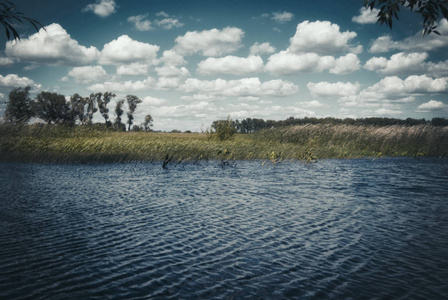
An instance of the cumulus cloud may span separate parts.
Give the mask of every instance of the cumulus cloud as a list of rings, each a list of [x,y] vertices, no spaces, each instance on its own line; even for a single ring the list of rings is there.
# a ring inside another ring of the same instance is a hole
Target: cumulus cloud
[[[250,54],[253,55],[271,54],[275,52],[276,51],[275,47],[271,46],[270,43],[267,42],[260,44],[257,42],[255,44],[250,47]]]
[[[189,55],[197,53],[200,53],[204,56],[220,56],[234,52],[242,47],[241,42],[244,33],[241,29],[233,27],[227,27],[221,30],[216,29],[206,30],[200,32],[196,31],[188,31],[185,35],[177,37],[175,40],[176,45],[174,49],[178,54]]]
[[[117,67],[117,74],[120,75],[134,75],[132,76],[140,75],[144,75],[148,74],[149,69],[149,65],[148,64],[140,63],[131,63],[129,64],[121,65]]]
[[[359,12],[360,12],[360,15],[352,17],[352,21],[361,24],[373,24],[377,22],[378,18],[377,16],[380,11],[379,9],[373,8],[372,10],[369,8],[362,7]]]
[[[416,111],[419,112],[428,112],[438,110],[446,110],[448,107],[448,105],[444,104],[443,102],[434,100],[429,100],[431,101],[422,104],[417,107]]]
[[[116,12],[116,8],[118,7],[116,4],[114,0],[97,0],[95,3],[89,4],[82,11],[87,12],[91,11],[97,15],[103,18],[107,17]]]
[[[278,96],[278,97],[294,95],[299,91],[299,88],[291,82],[280,80],[275,80],[267,81],[262,83],[259,78],[255,77],[251,78],[246,78],[235,80],[226,80],[222,79],[208,80],[201,80],[194,78],[187,79],[181,88],[184,92],[196,94],[205,94],[240,97],[249,96]]]
[[[132,39],[127,35],[121,35],[118,39],[114,40],[109,43],[105,44],[101,52],[99,62],[103,64],[114,65],[120,65],[128,63],[137,63],[135,62],[154,64],[160,47],[156,45],[152,45],[147,43],[143,43]]]
[[[25,87],[29,85],[32,86],[36,86],[33,80],[26,77],[20,77],[16,74],[9,74],[5,76],[1,75],[0,76],[0,86],[5,87]]]
[[[313,83],[311,82],[307,84],[307,88],[310,90],[312,97],[334,97],[353,96],[359,93],[361,87],[359,83],[343,82],[330,83],[325,81],[323,82]]]
[[[156,82],[152,77],[145,78],[147,79],[136,81],[126,81],[122,82],[112,81],[107,81],[103,83],[100,83],[89,86],[87,89],[91,91],[100,91],[102,90],[114,92],[136,92],[150,89],[154,87]]]
[[[329,70],[329,72],[336,74],[347,74],[359,69],[359,65],[360,63],[358,57],[354,54],[350,53],[337,59],[332,56],[320,56],[315,53],[296,54],[292,53],[288,50],[286,50],[270,56],[266,65],[266,69],[267,71],[277,75],[288,75],[301,72],[321,72],[325,70]]]
[[[388,76],[382,79],[377,83],[361,91],[356,97],[343,99],[343,101],[358,103],[385,103],[389,102],[402,103],[410,102],[414,101],[416,96],[427,94],[440,93],[446,93],[448,90],[448,77],[434,79],[425,75],[412,75],[403,80],[396,76]]]
[[[179,68],[174,66],[165,66],[163,67],[159,67],[155,68],[155,70],[160,77],[186,77],[190,76],[190,72],[184,67]]]
[[[391,36],[382,36],[376,39],[372,44],[368,52],[375,53],[388,52],[393,50],[397,50],[411,52],[418,52],[431,51],[440,48],[448,46],[448,22],[446,19],[442,19],[439,23],[437,29],[441,35],[429,35],[422,39],[420,31],[412,36],[406,38],[400,41],[396,41],[392,40]]]
[[[148,96],[144,98],[143,97],[141,105],[144,106],[158,106],[166,103],[168,101],[165,99]]]
[[[418,71],[422,71],[423,67],[423,62],[430,56],[426,53],[405,53],[401,52],[391,56],[389,60],[383,57],[374,57],[367,61],[364,67],[365,69],[385,74],[404,74]]]
[[[353,47],[348,43],[357,36],[357,33],[348,31],[341,32],[339,26],[328,21],[317,21],[315,22],[305,21],[297,25],[297,26],[295,35],[290,39],[290,46],[289,50],[293,53],[297,54],[300,53],[308,53],[310,52],[322,55],[334,55],[334,54],[350,52],[359,53],[363,49],[359,46],[357,47]]]
[[[164,18],[166,19],[158,20],[156,22],[158,26],[168,30],[174,28],[179,28],[185,25],[178,20],[179,19],[169,18]]]
[[[69,76],[74,78],[77,82],[82,83],[86,83],[95,82],[100,80],[106,77],[107,75],[106,71],[100,66],[84,66],[82,67],[76,67],[71,69],[68,73]]]
[[[173,50],[165,50],[162,55],[162,58],[159,60],[162,62],[167,66],[177,66],[184,65],[187,63],[182,55],[179,54]]]
[[[8,57],[18,59],[21,61],[36,63],[44,63],[58,65],[66,65],[73,66],[89,64],[98,58],[99,53],[98,49],[92,46],[88,48],[77,43],[58,23],[53,23],[45,28],[25,39],[10,41],[6,43],[6,53]]]
[[[348,74],[353,72],[359,70],[360,66],[360,61],[356,55],[352,53],[340,57],[336,59],[334,65],[329,71],[331,73],[340,75],[344,74]]]
[[[0,57],[0,66],[6,66],[10,65],[14,63],[14,60],[8,57]]]
[[[242,57],[230,56],[219,58],[210,57],[203,61],[198,64],[198,72],[204,74],[223,74],[242,75],[246,75],[262,71],[264,66],[262,58],[259,56],[253,56],[253,55],[246,58]]]
[[[313,101],[300,102],[300,104],[302,107],[309,108],[318,108],[325,107],[325,105],[317,100],[311,100]]]
[[[128,17],[127,21],[130,23],[134,24],[134,26],[137,30],[142,31],[149,31],[153,29],[151,21],[146,19],[148,15],[146,13],[145,15],[141,15],[133,16]]]
[[[290,21],[293,19],[294,15],[293,13],[288,12],[284,11],[286,12],[274,12],[272,17],[271,19],[279,23],[285,23]]]

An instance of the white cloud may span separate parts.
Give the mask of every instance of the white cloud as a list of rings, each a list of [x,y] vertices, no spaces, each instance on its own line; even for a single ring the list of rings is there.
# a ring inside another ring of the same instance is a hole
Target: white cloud
[[[448,46],[448,22],[446,19],[442,19],[439,23],[437,29],[442,35],[431,34],[426,36],[422,38],[421,32],[416,33],[416,34],[401,41],[393,41],[391,37],[387,35],[377,38],[372,44],[368,52],[375,53],[388,52],[393,50],[408,51],[406,52],[417,51],[431,51],[440,48]]]
[[[416,111],[419,112],[428,112],[438,110],[446,110],[448,107],[448,105],[444,104],[443,102],[434,100],[429,100],[431,101],[422,104],[418,106]]]
[[[151,64],[155,63],[159,46],[146,43],[139,42],[130,38],[128,35],[121,35],[118,39],[114,40],[109,43],[105,44],[103,49],[101,52],[99,61],[103,64],[120,65],[128,63],[134,63],[138,62]]]
[[[116,12],[116,8],[118,7],[115,2],[114,0],[99,0],[95,2],[97,3],[89,4],[82,10],[85,12],[91,11],[97,15],[103,18],[107,17]]]
[[[98,49],[92,46],[88,48],[84,46],[79,45],[77,41],[72,39],[68,33],[58,23],[54,23],[47,26],[43,29],[27,38],[7,42],[5,51],[8,57],[18,59],[22,61],[37,63],[44,63],[58,65],[66,65],[73,66],[89,64],[98,58],[99,53]]]
[[[292,20],[294,16],[294,14],[284,11],[286,12],[275,12],[274,11],[273,16],[271,19],[279,23],[284,23],[288,22]]]
[[[9,74],[5,76],[1,75],[0,76],[0,86],[5,87],[25,87],[29,85],[31,86],[35,86],[35,84],[33,80],[26,77],[20,77],[16,74]]]
[[[384,107],[374,111],[374,112],[376,115],[385,116],[383,115],[390,116],[398,116],[404,113],[400,110],[396,109],[391,109]]]
[[[183,57],[183,56],[179,54],[173,50],[165,50],[163,53],[162,58],[159,60],[162,62],[167,66],[177,66],[184,65],[187,63]]]
[[[169,18],[164,18],[166,19],[159,20],[156,22],[158,26],[168,30],[174,28],[179,28],[185,25],[178,20],[179,19]]]
[[[262,83],[259,78],[256,77],[252,78],[246,78],[235,80],[230,80],[228,81],[223,79],[207,80],[201,80],[194,78],[187,79],[180,89],[187,93],[206,94],[225,96],[241,97],[248,96],[278,96],[278,97],[294,95],[298,92],[299,88],[291,82],[280,80],[275,80],[267,81]]]
[[[401,52],[391,56],[389,60],[383,57],[374,57],[367,61],[364,67],[365,69],[378,72],[384,74],[407,74],[418,71],[422,71],[424,68],[424,61],[430,56],[426,53],[405,53]]]
[[[313,100],[311,101],[301,102],[299,103],[301,107],[310,108],[319,108],[324,107],[326,106],[317,100]]]
[[[166,103],[168,101],[165,99],[158,98],[154,97],[148,96],[142,99],[142,106],[159,106]]]
[[[342,82],[331,83],[327,82],[323,82],[313,83],[311,82],[307,84],[307,88],[310,90],[312,97],[337,97],[350,96],[357,95],[360,90],[360,83]]]
[[[253,55],[271,54],[275,52],[276,51],[275,47],[271,46],[270,43],[267,42],[260,44],[257,42],[255,44],[250,47],[250,54]]]
[[[337,74],[347,74],[359,69],[359,65],[360,63],[358,57],[352,53],[336,58],[332,56],[320,56],[315,53],[295,54],[286,50],[275,54],[269,57],[268,61],[265,68],[268,72],[279,75],[288,75],[303,72],[321,72],[328,69],[330,73]]]
[[[151,21],[146,19],[148,15],[146,13],[145,15],[141,15],[133,16],[128,17],[127,21],[134,24],[135,28],[140,31],[149,31],[153,29]]]
[[[106,71],[100,66],[85,66],[81,67],[76,67],[71,69],[68,73],[69,76],[75,78],[76,81],[82,83],[88,83],[98,81],[106,77],[107,75]]]
[[[357,56],[358,55],[352,54],[354,53],[350,53],[348,54],[340,57],[336,59],[334,67],[332,67],[329,71],[330,73],[337,74],[348,74],[353,72],[359,70],[360,66],[360,62]]]
[[[8,57],[0,57],[0,66],[6,66],[10,65],[14,63],[14,60]]]
[[[204,74],[223,74],[242,75],[246,75],[262,71],[264,66],[262,58],[259,56],[253,56],[253,55],[246,58],[233,56],[228,56],[220,58],[216,58],[210,57],[203,61],[198,64],[198,72]]]
[[[378,18],[377,16],[380,11],[379,9],[373,8],[372,10],[369,8],[362,7],[360,10],[360,15],[352,17],[352,21],[361,24],[373,24],[377,22]]]
[[[97,91],[102,90],[114,92],[135,92],[139,91],[148,90],[154,88],[156,82],[151,76],[145,79],[140,81],[127,81],[123,82],[109,81],[102,83],[95,84],[88,87],[87,89],[91,91]]]
[[[155,68],[155,70],[160,77],[186,77],[190,76],[190,72],[184,67],[179,68],[174,66],[165,66],[163,67],[159,67]]]
[[[206,30],[200,32],[196,31],[188,31],[184,36],[180,36],[175,39],[176,45],[174,49],[178,54],[189,55],[200,52],[204,56],[219,56],[231,53],[242,47],[241,42],[244,33],[241,29],[233,27],[227,27],[221,30],[216,29]]]
[[[129,64],[121,65],[117,67],[117,74],[120,75],[147,75],[149,70],[149,66],[148,64],[140,63],[131,63]]]
[[[362,50],[360,46],[352,48],[349,44],[350,41],[357,36],[357,33],[348,31],[341,32],[339,26],[328,21],[317,21],[315,22],[305,21],[297,25],[296,33],[290,40],[290,51],[296,54],[313,52],[321,55],[351,52],[358,53]]]

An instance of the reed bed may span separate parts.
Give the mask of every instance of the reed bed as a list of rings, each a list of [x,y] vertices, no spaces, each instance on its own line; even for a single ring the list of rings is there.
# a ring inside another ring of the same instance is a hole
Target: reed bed
[[[329,158],[350,158],[388,156],[437,156],[448,157],[448,127],[435,127],[430,125],[406,126],[386,126],[378,127],[370,126],[309,124],[268,130],[252,134],[237,134],[231,140],[219,141],[204,133],[165,133],[143,132],[118,132],[86,126],[80,126],[72,128],[59,126],[16,126],[0,125],[0,161],[91,163],[147,161],[160,161],[173,163],[184,161],[219,160],[225,162],[230,160],[255,159],[275,163],[285,160],[304,160],[309,162]]]

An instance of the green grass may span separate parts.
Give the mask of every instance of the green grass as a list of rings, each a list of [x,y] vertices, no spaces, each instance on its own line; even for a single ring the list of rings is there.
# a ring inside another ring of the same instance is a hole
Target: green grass
[[[162,161],[179,162],[179,161],[256,159],[274,163],[284,160],[302,160],[311,161],[330,158],[352,158],[386,156],[437,156],[448,157],[448,127],[434,127],[430,125],[406,126],[387,126],[321,125],[302,125],[268,130],[248,135],[238,134],[231,139],[224,141],[213,139],[203,133],[174,133],[116,132],[88,126],[71,128],[59,126],[16,126],[0,125],[0,161],[92,163],[144,161]]]

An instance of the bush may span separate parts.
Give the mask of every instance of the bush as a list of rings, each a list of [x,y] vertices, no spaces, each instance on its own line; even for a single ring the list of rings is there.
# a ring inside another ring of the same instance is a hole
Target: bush
[[[212,125],[210,130],[208,132],[210,138],[219,139],[217,140],[223,141],[231,139],[237,132],[237,127],[235,121],[231,120],[229,117],[225,120],[222,120],[214,121]]]

